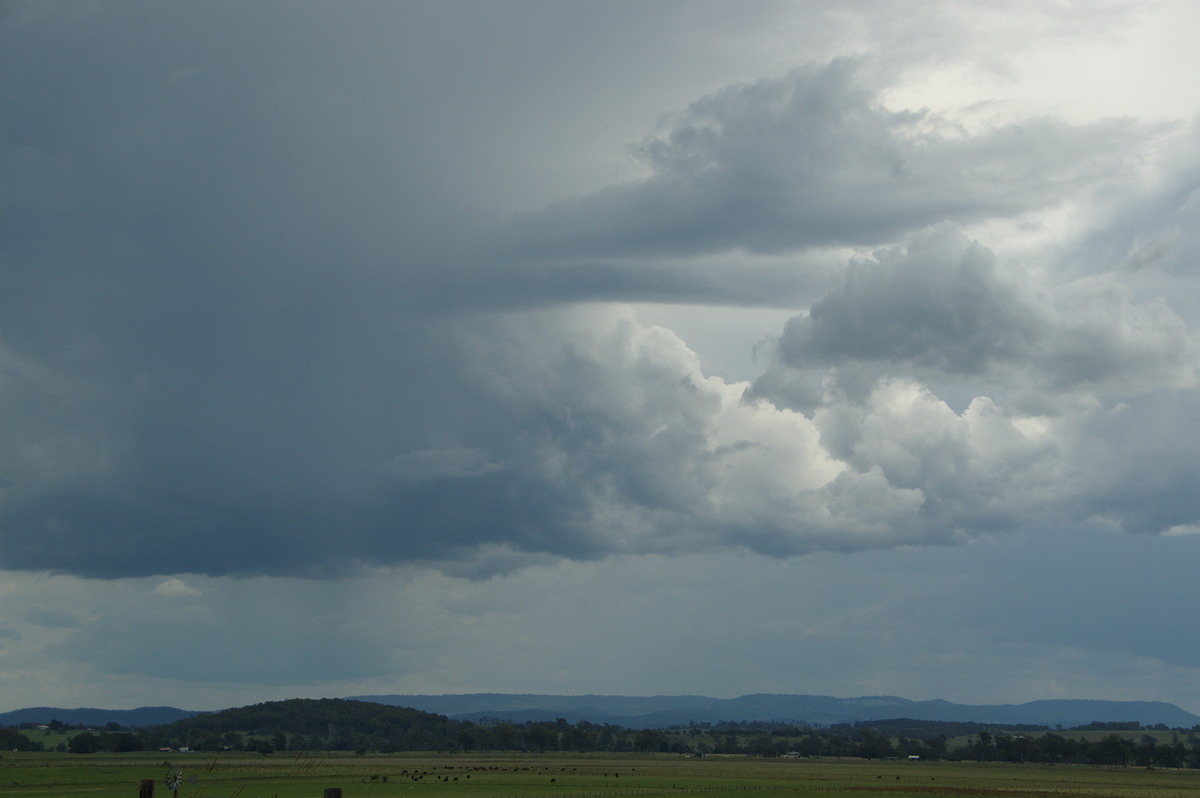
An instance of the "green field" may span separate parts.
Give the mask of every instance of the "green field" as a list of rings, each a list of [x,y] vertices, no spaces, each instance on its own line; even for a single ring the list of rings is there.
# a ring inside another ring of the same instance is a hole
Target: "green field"
[[[143,778],[155,780],[155,798],[172,798],[164,780],[170,767],[183,771],[179,798],[321,798],[326,788],[342,788],[344,798],[521,798],[635,798],[732,793],[766,797],[771,795],[904,796],[1109,796],[1116,798],[1195,796],[1200,790],[1200,772],[1096,767],[892,761],[767,759],[743,757],[692,758],[668,755],[489,755],[485,754],[356,756],[321,753],[295,755],[197,754],[102,754],[90,755],[6,753],[0,761],[0,794],[7,798],[51,798],[58,796],[134,797]]]

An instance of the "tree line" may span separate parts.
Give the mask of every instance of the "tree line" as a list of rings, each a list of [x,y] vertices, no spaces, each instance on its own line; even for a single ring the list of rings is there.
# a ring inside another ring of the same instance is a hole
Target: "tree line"
[[[81,730],[56,748],[78,754],[169,749],[200,751],[253,751],[266,755],[279,751],[327,750],[388,753],[405,751],[626,752],[658,752],[697,755],[905,758],[1200,768],[1200,728],[1174,731],[1168,743],[1147,732],[1138,740],[1113,733],[1140,729],[1138,724],[1095,723],[1085,729],[1097,737],[1059,735],[1045,727],[991,725],[895,719],[822,728],[779,723],[702,723],[668,729],[632,729],[620,726],[562,719],[516,723],[499,720],[459,721],[413,709],[342,699],[293,699],[197,715],[166,725],[143,729],[124,729],[112,722],[102,729]],[[39,750],[43,745],[13,729],[0,729],[0,744],[11,750]]]

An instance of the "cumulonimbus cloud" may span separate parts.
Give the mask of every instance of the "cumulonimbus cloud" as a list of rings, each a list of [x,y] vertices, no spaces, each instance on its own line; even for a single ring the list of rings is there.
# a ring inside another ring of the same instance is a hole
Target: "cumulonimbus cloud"
[[[106,80],[137,78],[111,105],[56,74],[43,77],[72,100],[46,104],[53,91],[17,97],[45,130],[5,127],[0,157],[24,171],[3,225],[5,291],[0,302],[0,567],[106,576],[195,573],[332,574],[370,563],[430,562],[480,575],[546,557],[584,558],[739,546],[776,555],[951,541],[1017,525],[1048,508],[1065,520],[1088,518],[1105,486],[1079,479],[1080,418],[1046,419],[981,394],[953,411],[929,383],[1026,378],[1053,395],[1190,386],[1192,346],[1186,327],[1164,304],[1138,300],[1103,280],[1041,294],[1004,276],[991,252],[934,223],[1014,217],[1121,174],[1130,148],[1149,134],[1127,121],[1080,126],[1045,120],[965,134],[925,111],[888,110],[849,59],[720,90],[695,102],[637,148],[649,176],[575,197],[483,230],[475,216],[458,217],[421,191],[432,172],[391,152],[392,114],[364,103],[370,134],[359,140],[339,128],[342,95],[329,91],[319,112],[258,72],[243,85],[235,68],[164,75],[126,63],[107,64]],[[712,260],[734,250],[777,256],[829,245],[891,245],[848,266],[842,279],[782,333],[778,367],[751,390],[705,374],[697,356],[671,331],[639,324],[625,308],[570,305],[589,299],[771,302],[780,274],[727,272]],[[228,115],[201,114],[189,103],[216,95],[232,102]],[[1044,487],[1065,474],[1087,489],[1070,497]],[[1160,521],[1195,523],[1182,507]]]

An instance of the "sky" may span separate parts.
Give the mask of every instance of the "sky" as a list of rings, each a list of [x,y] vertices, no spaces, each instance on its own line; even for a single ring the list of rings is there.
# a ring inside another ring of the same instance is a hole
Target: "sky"
[[[1200,714],[1200,638],[1194,627],[1200,556],[1200,81],[1200,6],[1187,0],[1156,2],[806,2],[177,2],[10,0],[0,5],[0,711],[30,706],[217,709],[284,698],[453,693],[890,695],[981,704],[1064,698],[1168,701]]]

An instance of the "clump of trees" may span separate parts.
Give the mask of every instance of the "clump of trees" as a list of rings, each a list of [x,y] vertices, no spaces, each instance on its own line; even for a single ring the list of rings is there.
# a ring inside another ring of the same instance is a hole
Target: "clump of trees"
[[[17,751],[39,751],[43,750],[43,744],[39,741],[32,740],[15,728],[0,728],[0,750]]]
[[[951,753],[953,758],[986,761],[1025,762],[1180,768],[1185,767],[1200,768],[1200,739],[1189,733],[1190,747],[1175,734],[1172,742],[1160,742],[1154,735],[1144,734],[1138,741],[1110,733],[1096,740],[1077,739],[1050,732],[1036,736],[980,733],[964,747]]]
[[[107,731],[98,732],[86,731],[71,737],[67,744],[67,752],[72,753],[78,753],[82,754],[104,752],[120,753],[125,752],[135,752],[145,750],[145,743],[144,736],[141,732]]]

